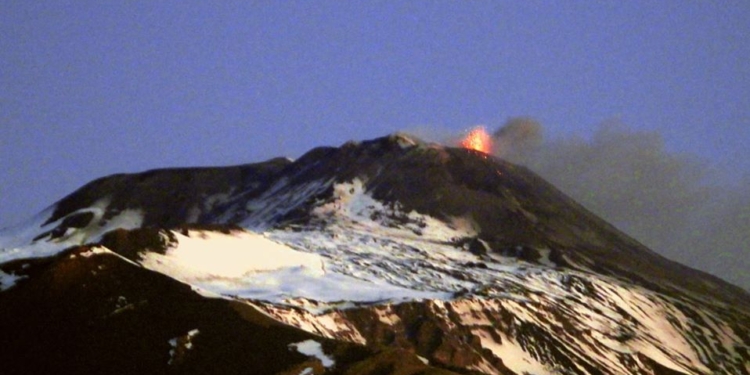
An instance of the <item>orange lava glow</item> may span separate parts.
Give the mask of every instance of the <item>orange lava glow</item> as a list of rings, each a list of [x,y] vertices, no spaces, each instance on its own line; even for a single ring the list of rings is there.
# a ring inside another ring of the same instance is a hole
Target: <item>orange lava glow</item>
[[[461,142],[461,146],[465,148],[487,153],[491,152],[491,146],[492,142],[490,137],[484,127],[480,126],[471,130],[468,134]]]

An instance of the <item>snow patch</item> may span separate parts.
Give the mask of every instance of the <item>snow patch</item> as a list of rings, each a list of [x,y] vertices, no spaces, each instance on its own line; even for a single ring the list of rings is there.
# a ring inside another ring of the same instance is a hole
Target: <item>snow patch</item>
[[[352,322],[345,317],[341,311],[343,308],[337,306],[336,309],[323,313],[317,314],[310,311],[317,309],[306,307],[299,309],[281,305],[252,302],[246,302],[251,306],[255,307],[259,311],[265,315],[273,319],[301,329],[308,332],[325,337],[335,339],[339,339],[363,345],[367,345],[367,341],[352,323]]]
[[[483,348],[491,350],[496,357],[501,359],[504,365],[517,374],[521,374],[552,375],[553,373],[528,353],[516,342],[512,340],[507,336],[501,334],[501,342],[497,342],[489,333],[482,329],[473,329],[472,333],[479,338]]]
[[[191,231],[188,237],[175,231],[176,243],[163,254],[152,252],[143,255],[141,264],[146,268],[166,274],[184,281],[196,281],[216,279],[232,279],[259,272],[290,268],[304,269],[313,275],[322,273],[322,261],[318,255],[296,251],[288,247],[271,241],[257,234],[246,232],[230,234]]]
[[[27,277],[22,275],[21,276],[10,273],[6,273],[0,270],[0,292],[5,291],[15,286],[16,282],[23,279]]]
[[[47,210],[25,223],[5,230],[0,235],[0,264],[19,259],[48,257],[53,256],[70,247],[99,242],[105,233],[115,229],[135,229],[141,227],[143,220],[143,213],[139,210],[124,210],[107,222],[104,226],[99,225],[109,204],[109,198],[99,200],[89,207],[78,210],[49,224],[43,225],[54,211],[54,207]],[[59,226],[69,216],[92,212],[93,217],[87,226],[82,228],[67,228],[60,238],[50,239],[46,237],[36,240],[34,238]]]
[[[477,235],[477,229],[467,218],[454,218],[448,223],[439,220],[427,215],[420,214],[415,211],[404,212],[398,204],[387,206],[376,200],[366,191],[364,182],[360,178],[355,178],[349,183],[335,183],[332,201],[316,206],[311,213],[321,219],[336,218],[341,225],[353,224],[363,229],[377,231],[387,227],[392,234],[402,238],[420,238],[435,241],[452,241],[459,238],[470,237]]]
[[[255,230],[260,231],[273,224],[277,220],[293,210],[305,202],[312,197],[326,190],[334,179],[313,181],[304,184],[290,185],[288,177],[283,177],[276,182],[258,198],[248,201],[245,205],[245,209],[248,217],[242,221],[241,226]]]
[[[112,253],[112,252],[104,247],[96,246],[98,247],[93,247],[90,249],[86,251],[79,254],[81,256],[85,258],[88,258],[92,256],[97,255],[103,254]]]
[[[170,358],[169,357],[168,365],[176,364],[180,363],[186,354],[186,352],[192,349],[193,347],[192,339],[199,333],[199,329],[194,329],[189,331],[184,335],[173,338],[168,341],[171,347],[169,354]]]
[[[0,233],[0,264],[19,259],[36,258],[40,258],[52,256],[71,246],[73,244],[63,243],[56,243],[44,241],[32,241],[35,237],[43,233],[52,229],[57,225],[63,221],[61,219],[55,222],[43,225],[52,215],[56,206],[52,206],[27,221],[11,227],[3,229]]]
[[[20,259],[41,258],[53,256],[70,247],[71,245],[60,243],[50,243],[45,241],[43,242],[37,242],[30,245],[11,248],[6,248],[0,249],[0,264]]]
[[[392,135],[391,138],[395,140],[395,141],[401,149],[409,148],[415,146],[422,141],[418,141],[408,134],[399,132]]]
[[[393,326],[401,322],[400,317],[394,313],[393,314],[392,307],[388,305],[381,308],[377,308],[375,311],[378,316],[379,321],[385,324]]]
[[[13,226],[4,228],[0,230],[0,249],[10,249],[25,246],[32,242],[33,238],[45,231],[54,228],[54,224],[61,222],[61,220],[45,225],[44,224],[52,215],[56,207],[52,206],[36,215],[30,219]]]
[[[556,267],[557,265],[553,262],[550,259],[551,250],[549,249],[539,249],[540,256],[539,260],[538,260],[540,264],[550,267]]]
[[[141,209],[127,209],[122,211],[116,216],[110,219],[101,229],[92,231],[88,235],[89,240],[88,243],[101,241],[102,237],[108,232],[118,229],[133,230],[141,227],[143,222],[144,215]]]
[[[323,352],[321,344],[311,339],[296,343],[294,343],[289,345],[290,348],[294,348],[300,353],[309,356],[314,357],[321,361],[322,365],[327,368],[329,368],[335,365],[335,361]]]

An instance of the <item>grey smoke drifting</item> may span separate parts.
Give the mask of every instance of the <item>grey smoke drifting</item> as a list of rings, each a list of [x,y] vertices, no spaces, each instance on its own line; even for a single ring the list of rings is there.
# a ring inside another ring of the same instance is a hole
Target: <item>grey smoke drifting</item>
[[[540,123],[530,118],[522,117],[510,118],[504,125],[496,130],[492,135],[493,141],[493,152],[495,155],[508,160],[513,159],[513,160],[524,159],[539,150],[542,140],[542,127]]]
[[[543,141],[543,128],[538,122],[528,118],[512,118],[492,134],[495,141],[494,153],[501,158],[527,166],[592,211],[657,252],[686,265],[707,271],[750,291],[750,198],[750,190],[732,186],[713,182],[721,179],[722,171],[709,170],[708,163],[694,156],[670,153],[665,148],[663,139],[658,133],[631,130],[620,124],[605,124],[599,127],[590,141],[578,138]]]

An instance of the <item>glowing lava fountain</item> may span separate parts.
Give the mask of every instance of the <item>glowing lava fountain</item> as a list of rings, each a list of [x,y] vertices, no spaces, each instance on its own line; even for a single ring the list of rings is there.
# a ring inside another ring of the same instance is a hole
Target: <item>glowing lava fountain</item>
[[[492,141],[489,135],[484,127],[479,126],[472,129],[467,135],[460,143],[462,147],[478,151],[485,153],[490,153],[492,145]]]

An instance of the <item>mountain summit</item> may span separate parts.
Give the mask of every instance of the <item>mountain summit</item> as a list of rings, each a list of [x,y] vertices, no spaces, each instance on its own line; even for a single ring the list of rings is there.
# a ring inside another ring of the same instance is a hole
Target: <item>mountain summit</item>
[[[89,373],[434,374],[750,374],[750,294],[712,276],[661,257],[596,216],[527,169],[472,150],[426,143],[403,133],[382,138],[313,150],[294,161],[282,158],[234,167],[166,169],[104,177],[85,185],[25,224],[0,232],[0,358],[10,373],[76,372]]]

